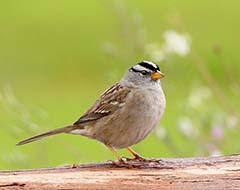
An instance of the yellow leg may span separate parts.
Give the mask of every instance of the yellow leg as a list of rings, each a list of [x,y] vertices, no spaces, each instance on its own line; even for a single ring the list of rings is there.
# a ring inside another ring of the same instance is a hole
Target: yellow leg
[[[143,160],[145,159],[141,156],[139,154],[129,147],[125,148],[136,158],[134,159]]]
[[[107,146],[109,149],[114,155],[118,160],[122,160],[122,159],[116,151],[115,149],[110,146]]]

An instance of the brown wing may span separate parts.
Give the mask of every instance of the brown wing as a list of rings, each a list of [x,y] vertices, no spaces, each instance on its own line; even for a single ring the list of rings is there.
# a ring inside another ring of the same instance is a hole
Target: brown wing
[[[78,125],[83,123],[92,121],[97,120],[108,115],[113,113],[124,105],[124,101],[130,91],[130,89],[126,87],[124,87],[117,83],[117,84],[113,86],[106,91],[101,96],[95,103],[84,115],[79,118],[79,120],[74,123],[74,125]]]

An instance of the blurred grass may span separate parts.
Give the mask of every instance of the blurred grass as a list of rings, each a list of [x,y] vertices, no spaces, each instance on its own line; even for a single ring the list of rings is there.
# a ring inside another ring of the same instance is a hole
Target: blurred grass
[[[133,147],[140,153],[148,157],[190,156],[199,155],[210,155],[205,145],[214,144],[221,152],[227,154],[239,152],[238,139],[239,127],[232,129],[226,129],[224,138],[219,142],[213,142],[211,135],[211,126],[216,114],[223,113],[232,116],[232,109],[238,114],[240,105],[239,98],[239,83],[240,59],[239,55],[240,41],[239,35],[240,31],[240,14],[238,9],[240,2],[232,0],[228,1],[191,1],[187,0],[179,1],[173,0],[155,1],[147,2],[142,0],[122,1],[72,1],[35,1],[25,0],[21,1],[11,0],[1,2],[0,11],[0,126],[0,169],[8,169],[42,167],[46,167],[68,163],[99,161],[113,158],[110,152],[97,142],[89,140],[83,137],[68,135],[61,135],[21,147],[16,147],[15,143],[22,139],[43,131],[66,125],[75,121],[95,100],[110,85],[119,80],[126,70],[139,61],[150,57],[144,53],[144,45],[152,42],[161,44],[163,40],[162,34],[167,30],[172,29],[181,32],[187,32],[192,38],[192,53],[185,58],[174,56],[164,62],[160,63],[161,70],[167,75],[163,82],[167,98],[167,110],[161,125],[165,127],[169,138],[161,139],[154,133],[143,142]],[[193,89],[206,85],[214,94],[197,110],[185,108]],[[179,119],[184,116],[191,118],[193,125],[202,133],[199,137],[192,139],[181,134],[178,127]],[[219,99],[207,77],[201,70],[197,62],[204,67],[227,99]],[[36,124],[36,128],[29,128],[31,123]],[[12,96],[16,101],[7,100]],[[123,149],[120,153],[127,154]]]

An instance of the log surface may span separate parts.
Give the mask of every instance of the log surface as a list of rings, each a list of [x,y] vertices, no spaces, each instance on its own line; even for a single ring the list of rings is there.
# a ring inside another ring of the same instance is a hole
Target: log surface
[[[76,168],[69,166],[53,168],[27,170],[7,171],[0,171],[0,189],[22,189],[20,190],[29,189],[104,189],[110,190],[115,189],[125,190],[130,189],[151,189],[155,190],[159,189],[168,190],[172,189],[177,190],[198,190],[203,189],[207,190],[236,189],[240,189],[240,155],[233,155],[229,156],[194,158],[166,158],[151,162],[129,161],[129,164],[133,165],[133,168],[119,167],[110,162],[86,164],[80,165]]]

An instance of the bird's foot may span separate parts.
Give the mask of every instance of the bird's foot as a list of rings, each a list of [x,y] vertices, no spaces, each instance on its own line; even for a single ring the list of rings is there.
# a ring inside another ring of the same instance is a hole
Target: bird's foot
[[[126,161],[136,161],[145,162],[147,159],[144,158],[139,155],[135,155],[135,157],[133,158],[124,157],[125,160],[126,158]]]
[[[124,157],[125,160],[126,158],[126,161],[132,161],[147,162],[158,162],[158,164],[161,160],[161,159],[147,158],[145,158],[139,155],[135,155],[135,157],[133,158]]]
[[[142,167],[138,164],[133,163],[129,162],[128,161],[126,158],[122,158],[116,161],[112,161],[112,164],[117,167],[132,169],[134,168],[138,168]]]

